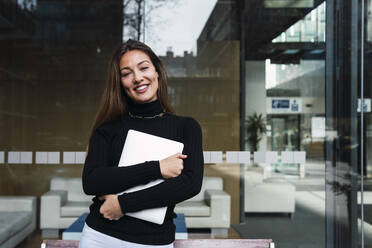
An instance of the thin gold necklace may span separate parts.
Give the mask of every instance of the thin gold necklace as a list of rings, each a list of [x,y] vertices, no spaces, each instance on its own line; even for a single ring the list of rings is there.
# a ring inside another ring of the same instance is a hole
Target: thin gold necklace
[[[162,112],[156,115],[152,116],[140,116],[134,115],[128,111],[129,116],[133,118],[146,119],[154,119],[152,118],[162,117],[165,113],[166,112]]]

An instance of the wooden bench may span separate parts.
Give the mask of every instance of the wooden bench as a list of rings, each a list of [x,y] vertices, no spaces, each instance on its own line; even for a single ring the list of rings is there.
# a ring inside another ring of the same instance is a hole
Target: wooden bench
[[[238,247],[245,248],[275,248],[272,240],[268,239],[190,239],[188,240],[175,240],[174,244],[174,248],[201,248],[199,247],[207,248],[211,247],[216,248],[220,247],[223,248],[240,248]],[[41,243],[41,248],[77,248],[80,241],[60,240],[44,240],[42,244]]]

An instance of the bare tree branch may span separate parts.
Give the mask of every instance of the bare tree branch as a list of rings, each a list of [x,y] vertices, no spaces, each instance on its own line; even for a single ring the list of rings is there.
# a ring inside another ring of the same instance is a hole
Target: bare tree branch
[[[123,24],[126,31],[125,34],[129,36],[128,38],[132,38],[135,39],[140,40],[143,35],[142,29],[145,21],[145,29],[151,26],[152,21],[151,14],[157,10],[166,5],[170,8],[175,7],[180,0],[124,0],[123,6],[124,10],[124,20]],[[146,2],[146,13],[143,9]]]

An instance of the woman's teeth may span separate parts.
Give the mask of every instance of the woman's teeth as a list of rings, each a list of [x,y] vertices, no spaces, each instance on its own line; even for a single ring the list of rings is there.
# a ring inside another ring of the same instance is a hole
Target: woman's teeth
[[[148,85],[145,85],[141,86],[135,89],[136,90],[142,90],[146,88],[147,86]]]

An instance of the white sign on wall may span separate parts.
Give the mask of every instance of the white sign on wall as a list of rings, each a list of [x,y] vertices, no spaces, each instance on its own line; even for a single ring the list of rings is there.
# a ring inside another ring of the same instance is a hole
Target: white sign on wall
[[[324,138],[325,136],[325,117],[312,117],[311,120],[311,134],[312,138]]]
[[[302,109],[302,100],[299,98],[271,98],[269,104],[268,109],[268,113],[274,114],[291,113],[301,113]]]
[[[366,112],[371,112],[371,99],[369,98],[364,98],[363,111]],[[361,99],[358,99],[358,104],[357,111],[360,112],[361,112]]]

